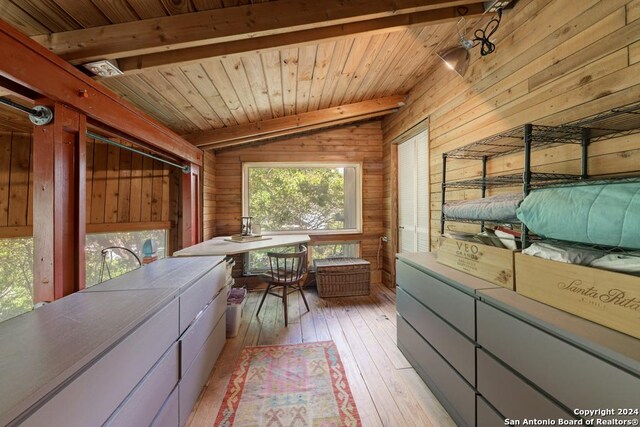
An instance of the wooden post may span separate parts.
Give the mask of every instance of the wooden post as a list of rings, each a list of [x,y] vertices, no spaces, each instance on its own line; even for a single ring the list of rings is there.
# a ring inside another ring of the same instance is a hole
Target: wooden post
[[[184,173],[182,177],[182,248],[191,246],[201,241],[201,226],[200,217],[201,202],[200,179],[200,167],[191,163],[189,173]]]
[[[44,103],[54,111],[54,120],[48,125],[34,127],[34,150],[33,154],[34,172],[34,220],[33,228],[34,238],[34,303],[52,301],[85,288],[85,254],[86,206],[86,116],[58,103]]]

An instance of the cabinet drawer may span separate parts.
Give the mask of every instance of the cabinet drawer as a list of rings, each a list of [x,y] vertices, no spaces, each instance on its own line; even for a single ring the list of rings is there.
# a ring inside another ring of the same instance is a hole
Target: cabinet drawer
[[[151,427],[178,427],[179,423],[179,398],[178,387],[176,386],[173,391],[167,399],[159,412],[151,424]]]
[[[464,381],[462,377],[436,353],[430,345],[402,318],[398,316],[398,346],[403,353],[440,401],[457,424],[463,426],[475,426],[475,404],[476,394],[472,387]]]
[[[152,421],[178,382],[179,372],[178,362],[179,358],[178,344],[175,343],[143,379],[116,411],[104,425],[112,427],[119,426],[149,425]]]
[[[226,283],[225,276],[225,266],[221,263],[198,280],[180,295],[180,334],[182,334],[207,304],[212,301],[214,297]]]
[[[586,409],[636,407],[640,389],[640,379],[548,333],[544,332],[485,303],[478,302],[478,343],[483,347],[568,408],[582,408]]]
[[[477,398],[477,427],[494,427],[504,425],[504,418],[489,405],[482,397],[478,395]]]
[[[449,325],[405,292],[400,287],[397,292],[397,305],[398,313],[438,352],[471,384],[475,384],[475,344]]]
[[[516,419],[537,419],[544,418],[557,419],[561,418],[568,419],[574,417],[524,381],[481,349],[478,349],[478,380],[477,389],[487,400],[507,418]]]
[[[180,350],[181,354],[180,369],[180,376],[183,377],[216,325],[223,313],[226,313],[226,304],[228,289],[226,285],[218,294],[205,310],[189,328],[185,331],[180,340]]]
[[[24,426],[72,427],[74,426],[83,427],[103,424],[165,352],[178,339],[178,300],[174,299],[147,321],[49,400],[24,422]]]
[[[179,425],[184,426],[213,367],[224,345],[226,337],[226,316],[223,314],[212,332],[189,368],[179,383]]]
[[[475,298],[400,261],[397,261],[397,284],[405,291],[473,340],[475,336]]]

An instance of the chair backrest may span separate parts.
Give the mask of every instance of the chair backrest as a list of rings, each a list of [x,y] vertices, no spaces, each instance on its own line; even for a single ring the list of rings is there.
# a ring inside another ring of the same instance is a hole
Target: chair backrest
[[[306,273],[307,261],[307,250],[304,246],[301,251],[290,253],[279,253],[269,252],[268,254],[271,271],[271,277],[274,283],[287,284],[294,284],[301,281],[304,277]]]

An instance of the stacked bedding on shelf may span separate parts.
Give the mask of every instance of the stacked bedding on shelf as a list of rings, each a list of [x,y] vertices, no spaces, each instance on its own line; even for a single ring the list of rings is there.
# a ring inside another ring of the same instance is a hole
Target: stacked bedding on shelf
[[[597,245],[635,249],[640,249],[640,182],[594,182],[593,184],[541,189],[533,191],[526,197],[517,210],[517,216],[527,227],[538,235],[555,239]]]
[[[508,193],[479,199],[459,201],[444,204],[443,210],[446,217],[450,219],[471,220],[480,220],[502,222],[512,222],[517,221],[516,210],[522,201],[522,193]]]
[[[640,248],[640,182],[612,181],[596,181],[588,184],[535,190],[528,195],[517,210],[518,218],[532,231],[547,238],[590,245],[623,248],[631,251],[623,252],[611,252],[594,248],[575,247],[568,243],[534,243],[522,252],[524,254],[561,262],[581,265],[630,274],[640,275],[640,251],[632,252]]]

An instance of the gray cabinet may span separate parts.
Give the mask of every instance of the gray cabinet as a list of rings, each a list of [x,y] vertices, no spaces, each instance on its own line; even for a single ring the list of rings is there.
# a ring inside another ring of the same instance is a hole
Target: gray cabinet
[[[475,426],[475,404],[476,394],[472,386],[466,382],[446,360],[426,341],[422,338],[412,326],[401,317],[398,317],[398,346],[424,381],[428,384],[433,392],[458,425]]]
[[[503,425],[506,417],[512,420],[537,419],[576,419],[573,409],[636,408],[640,394],[640,340],[579,318],[439,264],[431,254],[400,254],[397,263],[398,347],[448,411],[458,425],[483,427]],[[600,418],[626,418],[617,416]]]
[[[133,272],[54,302],[32,312],[0,324],[0,418],[0,425],[49,426],[136,426],[153,425],[165,427],[183,425],[225,343],[225,318],[228,289],[223,257],[198,257],[161,260]]]

